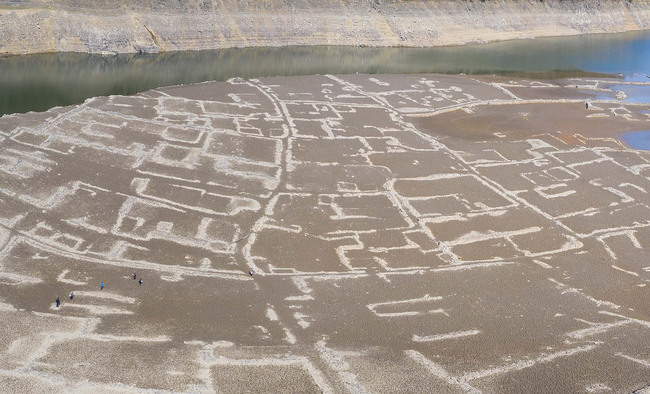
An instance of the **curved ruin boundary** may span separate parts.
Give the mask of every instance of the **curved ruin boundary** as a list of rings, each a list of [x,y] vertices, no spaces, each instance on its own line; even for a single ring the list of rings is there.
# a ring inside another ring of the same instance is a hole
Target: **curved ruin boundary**
[[[212,0],[112,1],[71,0],[51,1],[0,0],[0,55],[55,52],[122,53],[212,49],[236,47],[306,45],[351,45],[428,47],[549,36],[563,36],[592,33],[610,33],[650,29],[650,0],[502,0],[355,1],[293,0],[225,1]]]

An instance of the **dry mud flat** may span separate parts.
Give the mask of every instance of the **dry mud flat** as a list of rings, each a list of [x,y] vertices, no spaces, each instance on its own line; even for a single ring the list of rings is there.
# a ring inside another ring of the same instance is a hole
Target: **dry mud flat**
[[[126,392],[146,389],[203,392],[640,392],[650,387],[650,262],[650,153],[626,147],[612,137],[623,131],[650,130],[650,107],[609,89],[612,81],[591,79],[548,81],[441,75],[379,76],[353,75],[238,80],[156,90],[129,97],[114,96],[91,99],[79,106],[0,119],[0,387],[7,392],[48,390]],[[63,301],[59,309],[53,303],[58,295]],[[145,279],[141,286],[130,275]]]

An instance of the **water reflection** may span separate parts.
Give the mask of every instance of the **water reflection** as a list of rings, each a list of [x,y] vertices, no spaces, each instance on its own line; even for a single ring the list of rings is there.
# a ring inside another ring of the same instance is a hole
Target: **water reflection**
[[[114,94],[131,94],[157,87],[239,77],[250,78],[263,76],[364,73],[498,73],[545,72],[537,77],[578,75],[582,71],[631,75],[636,72],[642,78],[650,63],[650,32],[540,39],[443,48],[371,48],[349,47],[299,47],[231,49],[189,52],[171,52],[154,55],[121,55],[110,57],[82,54],[55,54],[5,57],[0,59],[0,114],[31,111],[41,111],[56,106],[79,103],[89,97]]]

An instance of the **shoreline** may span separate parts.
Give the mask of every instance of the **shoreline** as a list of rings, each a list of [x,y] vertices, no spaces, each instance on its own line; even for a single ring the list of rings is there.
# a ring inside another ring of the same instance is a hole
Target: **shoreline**
[[[321,44],[302,44],[294,45],[292,44],[238,46],[195,49],[182,49],[162,50],[158,52],[140,52],[136,51],[126,52],[104,52],[62,51],[20,53],[8,53],[0,52],[0,59],[14,57],[19,57],[35,55],[72,54],[85,54],[89,55],[109,58],[120,55],[147,55],[154,56],[162,54],[172,54],[187,52],[197,52],[214,51],[230,49],[283,49],[298,48],[302,49],[313,48],[323,48],[332,47],[341,48],[386,49],[422,49],[443,48],[448,49],[457,48],[461,48],[469,46],[480,46],[490,44],[563,38],[590,37],[631,34],[637,33],[642,34],[646,33],[650,35],[650,27],[643,29],[628,30],[612,32],[593,32],[569,34],[557,35],[547,35],[528,37],[517,37],[501,39],[489,41],[480,41],[430,46],[386,45],[369,46],[362,44],[357,45],[353,44],[329,45]]]
[[[585,38],[594,38],[600,36],[622,35],[629,34],[650,34],[650,26],[644,29],[629,30],[613,32],[594,32],[570,34],[558,35],[549,35],[530,37],[508,38],[490,41],[476,42],[430,46],[386,45],[373,46],[348,44],[334,45],[315,44],[285,45],[276,45],[268,46],[260,45],[225,47],[197,49],[182,49],[164,50],[157,52],[110,52],[100,53],[77,51],[59,51],[43,52],[21,53],[6,53],[0,52],[0,59],[38,55],[75,54],[82,54],[107,58],[110,58],[121,55],[131,55],[154,56],[165,54],[170,55],[182,53],[195,53],[224,50],[267,49],[308,49],[337,48],[388,49],[429,49],[442,48],[447,49],[462,48],[470,46],[481,46],[490,44],[520,42],[525,41],[534,41],[547,39],[570,38],[584,37]],[[578,72],[590,73],[590,71],[580,70],[574,70]],[[562,72],[570,72],[573,70],[563,70]],[[548,72],[540,69],[539,73]]]

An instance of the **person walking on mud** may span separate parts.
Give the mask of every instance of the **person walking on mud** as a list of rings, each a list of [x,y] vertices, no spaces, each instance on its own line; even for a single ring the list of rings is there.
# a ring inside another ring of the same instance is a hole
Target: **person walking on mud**
[[[74,294],[72,291],[69,295],[69,299],[72,300],[73,300],[74,296]]]
[[[100,285],[100,290],[103,290],[104,286],[104,284],[102,281]]]
[[[59,297],[57,297],[55,303],[56,301],[56,306],[57,308],[60,307],[60,301]]]
[[[133,274],[134,275],[132,276],[134,281],[136,278],[136,273],[133,273]]]
[[[143,279],[140,279],[139,281],[139,285],[142,285],[143,281]]]

